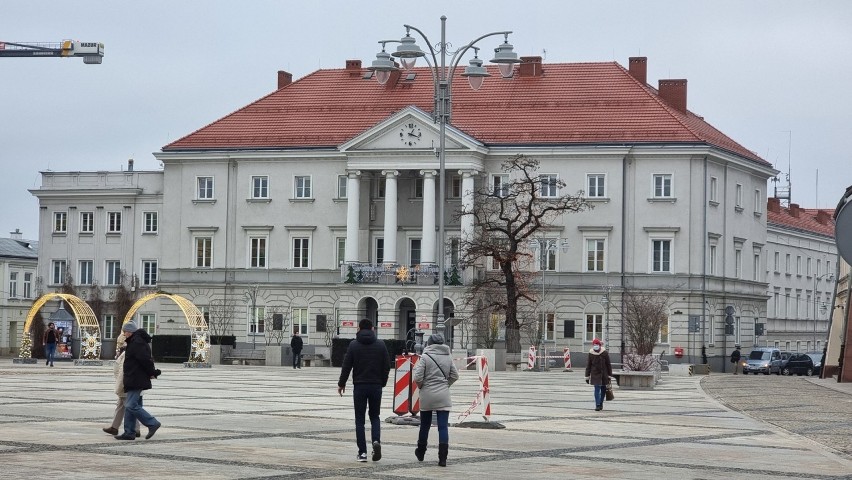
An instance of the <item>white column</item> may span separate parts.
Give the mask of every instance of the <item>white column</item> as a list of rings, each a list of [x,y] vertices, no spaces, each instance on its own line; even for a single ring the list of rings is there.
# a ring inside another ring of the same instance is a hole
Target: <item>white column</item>
[[[465,212],[472,212],[474,205],[474,176],[479,172],[473,171],[458,171],[462,178],[462,207]],[[463,243],[469,242],[473,239],[474,231],[474,218],[470,215],[463,215],[460,220],[460,228]]]
[[[398,222],[397,215],[397,179],[398,171],[391,170],[381,172],[386,177],[385,196],[384,240],[384,263],[397,263],[397,244],[396,246]]]
[[[420,172],[423,176],[423,216],[421,254],[421,264],[434,264],[436,251],[436,200],[435,202],[436,192],[435,177],[437,172],[433,170],[425,170]]]
[[[346,263],[358,262],[359,241],[359,228],[360,220],[359,216],[360,210],[360,171],[348,171],[347,188],[347,216],[346,239],[344,257]]]

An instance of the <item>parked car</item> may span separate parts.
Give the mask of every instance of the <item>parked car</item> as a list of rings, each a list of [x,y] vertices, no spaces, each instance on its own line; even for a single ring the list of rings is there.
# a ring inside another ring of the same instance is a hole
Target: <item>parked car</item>
[[[782,374],[785,375],[805,375],[809,376],[813,375],[814,369],[813,359],[808,355],[804,353],[793,353],[789,358],[785,365],[782,368]]]
[[[750,352],[748,357],[745,362],[743,372],[746,374],[751,372],[755,374],[762,373],[766,374],[775,373],[780,375],[782,363],[780,350],[775,348],[764,347],[762,348],[756,348]]]
[[[813,374],[816,375],[820,375],[821,373],[822,362],[823,352],[807,352],[806,354],[812,359],[813,363],[813,369],[814,367]]]
[[[781,353],[781,358],[782,360],[781,367],[783,373],[783,368],[785,367],[787,362],[793,354],[793,352],[783,351]]]

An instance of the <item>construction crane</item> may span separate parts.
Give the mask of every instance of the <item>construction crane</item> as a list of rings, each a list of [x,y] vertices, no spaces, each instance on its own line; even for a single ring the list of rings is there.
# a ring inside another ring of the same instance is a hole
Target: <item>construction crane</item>
[[[104,53],[104,44],[96,42],[81,42],[69,40],[63,40],[62,42],[54,43],[24,43],[6,42],[0,41],[0,57],[83,57],[84,64],[101,64]]]

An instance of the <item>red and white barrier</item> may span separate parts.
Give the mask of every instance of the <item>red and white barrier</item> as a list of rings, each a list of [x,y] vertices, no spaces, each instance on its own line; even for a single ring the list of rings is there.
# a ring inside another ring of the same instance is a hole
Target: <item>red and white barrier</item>
[[[409,411],[412,415],[417,415],[420,410],[420,394],[418,385],[413,381],[413,374],[410,384]],[[412,373],[416,364],[419,360],[421,356],[415,355],[409,356],[410,362],[410,366]]]
[[[476,363],[480,384],[480,389],[472,403],[465,411],[459,414],[458,418],[461,422],[471,414],[479,405],[483,405],[483,416],[487,422],[491,415],[489,371],[487,357],[484,356],[466,357],[471,360],[470,364]]]
[[[564,371],[572,372],[571,358],[570,351],[569,347],[565,346],[563,350],[564,367]]]
[[[411,379],[411,363],[408,357],[403,355],[398,355],[395,359],[396,368],[395,371],[394,390],[393,411],[398,415],[403,415],[408,413],[409,407]]]
[[[528,352],[528,369],[532,371],[535,367],[536,359],[536,351],[535,346],[530,346],[530,348]]]

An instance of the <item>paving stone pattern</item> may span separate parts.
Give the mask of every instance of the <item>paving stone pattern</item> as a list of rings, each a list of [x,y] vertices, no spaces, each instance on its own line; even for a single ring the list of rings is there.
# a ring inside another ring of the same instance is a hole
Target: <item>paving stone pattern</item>
[[[448,468],[437,467],[436,431],[423,464],[413,458],[417,427],[382,423],[383,457],[380,462],[356,463],[351,386],[341,399],[335,391],[339,369],[318,367],[298,369],[256,366],[216,366],[211,369],[187,369],[174,365],[158,365],[164,372],[144,398],[145,405],[164,425],[151,440],[117,441],[100,430],[110,423],[114,401],[111,367],[16,365],[2,358],[0,366],[0,479],[92,479],[346,479],[357,478],[408,479],[438,477],[450,479],[741,479],[852,479],[852,457],[845,442],[852,433],[848,408],[839,413],[840,400],[852,398],[847,392],[824,400],[825,388],[804,379],[779,377],[739,378],[720,374],[707,377],[702,383],[714,397],[703,392],[701,378],[666,376],[654,391],[619,391],[601,412],[595,412],[591,388],[584,383],[581,372],[496,372],[491,375],[492,420],[507,427],[497,430],[452,427]],[[452,391],[455,405],[451,423],[474,400],[479,385],[475,371],[463,371]],[[391,416],[392,388],[385,389],[382,418]],[[783,408],[772,402],[790,388],[797,392]],[[483,420],[476,413],[469,420]]]

